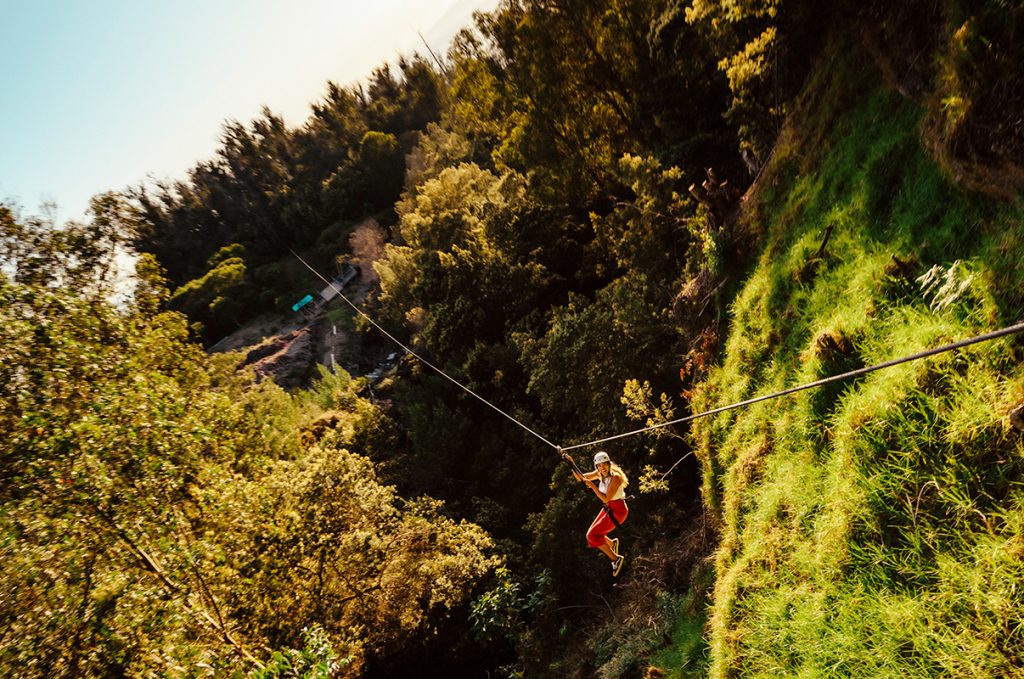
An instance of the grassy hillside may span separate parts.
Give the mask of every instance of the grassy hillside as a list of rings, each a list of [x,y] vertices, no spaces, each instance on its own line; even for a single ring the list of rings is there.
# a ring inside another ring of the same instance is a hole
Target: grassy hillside
[[[854,382],[791,396],[698,422],[692,433],[704,475],[704,502],[720,526],[708,633],[711,677],[844,676],[1024,676],[1024,437],[1009,425],[1005,414],[1024,399],[1024,341],[1009,338],[870,374]],[[744,209],[743,224],[757,250],[729,308],[728,336],[720,364],[696,392],[695,412],[902,356],[1014,323],[1024,314],[1018,264],[1024,251],[1024,208],[967,195],[943,176],[922,141],[922,109],[885,87],[871,60],[833,48],[808,83]],[[821,256],[815,259],[830,224],[834,227]]]

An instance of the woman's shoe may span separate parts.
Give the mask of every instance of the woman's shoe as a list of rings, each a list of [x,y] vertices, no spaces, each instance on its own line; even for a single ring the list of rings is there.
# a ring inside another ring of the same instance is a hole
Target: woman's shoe
[[[612,564],[612,573],[613,577],[617,577],[621,571],[624,561],[624,556],[620,555]]]

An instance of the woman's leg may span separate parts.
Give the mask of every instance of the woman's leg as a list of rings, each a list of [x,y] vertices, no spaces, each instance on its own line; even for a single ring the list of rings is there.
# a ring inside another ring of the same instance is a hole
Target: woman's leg
[[[619,525],[625,522],[628,515],[628,508],[623,500],[613,501],[609,504],[609,509],[614,513],[615,518]],[[613,540],[607,536],[617,526],[613,525],[604,536],[605,545],[609,551],[601,550],[607,554],[611,554],[610,558],[613,562],[619,558],[617,539]]]
[[[609,540],[608,541],[607,535],[615,526],[606,512],[602,509],[591,525],[587,532],[587,541],[589,546],[599,550],[608,557],[610,561],[615,561],[617,558]]]

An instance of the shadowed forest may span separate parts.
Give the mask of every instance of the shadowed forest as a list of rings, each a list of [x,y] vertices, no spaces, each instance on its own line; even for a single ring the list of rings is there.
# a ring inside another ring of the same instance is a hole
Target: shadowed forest
[[[0,675],[24,677],[632,677],[1024,677],[1024,339],[1012,336],[740,409],[570,452],[585,470],[602,448],[629,474],[629,519],[616,533],[628,561],[617,579],[583,535],[600,506],[552,448],[407,354],[365,377],[398,347],[337,299],[305,317],[291,306],[324,285],[290,250],[329,277],[354,267],[363,311],[454,379],[551,441],[568,446],[673,420],[1009,326],[1024,319],[1024,202],[1024,6],[1008,0],[912,0],[907,3],[787,0],[503,0],[441,51],[380,66],[361,85],[328,84],[303,125],[292,128],[269,109],[250,122],[227,121],[216,153],[182,178],[96,195],[87,220],[62,224],[0,203]],[[311,360],[286,376],[257,368],[269,345],[211,349],[258,318],[342,332],[336,368]],[[116,261],[132,253],[136,268],[126,285]]]

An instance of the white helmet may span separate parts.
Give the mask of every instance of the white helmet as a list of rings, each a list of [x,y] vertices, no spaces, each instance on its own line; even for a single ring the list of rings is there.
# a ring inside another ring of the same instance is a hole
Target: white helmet
[[[605,451],[601,451],[596,453],[593,460],[595,467],[599,464],[604,463],[609,463],[610,459],[609,455]]]

